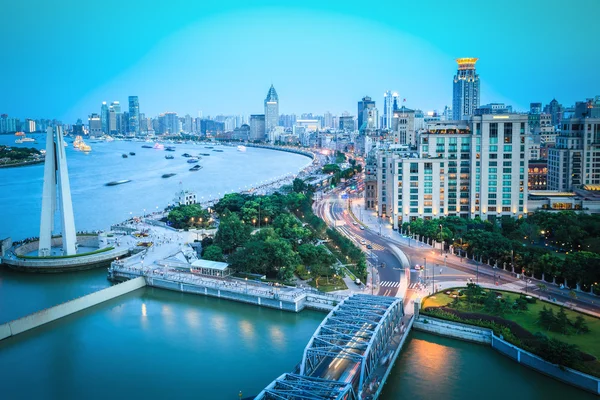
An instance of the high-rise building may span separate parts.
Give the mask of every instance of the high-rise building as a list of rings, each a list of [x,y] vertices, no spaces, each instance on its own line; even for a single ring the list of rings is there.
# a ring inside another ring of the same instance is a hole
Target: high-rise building
[[[555,147],[548,148],[548,190],[572,191],[586,185],[600,185],[600,149],[600,118],[587,117],[571,118],[563,121],[560,134],[556,139]]]
[[[103,133],[108,134],[110,133],[109,126],[109,110],[108,106],[106,102],[103,102],[101,108],[100,116],[101,118],[101,128]]]
[[[364,96],[361,101],[358,102],[358,111],[357,115],[358,125],[358,129],[361,130],[363,129],[364,119],[364,111],[373,108],[375,108],[376,104],[369,96]]]
[[[108,110],[108,130],[107,134],[114,135],[120,133],[118,132],[117,123],[117,119],[118,117],[116,111],[112,105],[111,105]]]
[[[544,107],[544,113],[552,115],[552,125],[557,126],[561,124],[564,109],[562,105],[554,98],[549,104]]]
[[[103,132],[101,117],[97,113],[93,113],[88,117],[89,135],[93,137],[98,137],[102,136]]]
[[[323,120],[323,127],[326,128],[334,128],[333,122],[333,118],[332,114],[328,111],[324,113]]]
[[[349,131],[354,131],[354,118],[351,116],[346,116],[341,116],[339,119],[339,128],[340,130]]]
[[[394,139],[394,143],[406,145],[413,147],[416,146],[415,112],[416,111],[406,108],[404,106],[394,112],[394,116],[391,127]]]
[[[256,114],[250,116],[250,141],[264,141],[265,139],[266,130],[265,115],[263,114]]]
[[[478,58],[460,58],[455,61],[459,64],[457,73],[454,77],[453,90],[453,103],[452,107],[454,120],[467,120],[473,115],[475,110],[479,107],[480,101],[480,85],[479,76],[476,72],[475,67]]]
[[[277,93],[275,90],[273,85],[271,85],[266,98],[264,102],[265,120],[265,129],[267,132],[279,125],[279,101]]]
[[[405,145],[392,145],[387,149],[380,149],[377,154],[377,209],[379,214],[390,219],[396,229],[402,223],[417,218],[436,218],[442,216],[455,216],[493,220],[504,216],[521,217],[527,214],[527,179],[528,161],[525,139],[527,135],[527,115],[516,114],[474,116],[470,122],[464,121],[441,122],[430,124],[429,129],[419,135],[418,151],[412,151]]]
[[[165,112],[167,113],[160,114],[158,118],[158,133],[164,134],[166,133],[175,134],[179,133],[179,119],[177,113],[173,112]]]
[[[132,134],[139,135],[140,131],[140,120],[139,105],[139,101],[138,96],[129,96],[128,101],[129,99],[129,127],[128,131]]]
[[[398,110],[398,93],[395,92],[393,93],[389,90],[384,93],[384,107],[382,119],[382,129],[392,129],[393,114],[394,110]]]
[[[534,102],[536,103],[530,103],[530,109],[529,113],[532,114],[541,114],[542,110],[542,103],[538,102]]]

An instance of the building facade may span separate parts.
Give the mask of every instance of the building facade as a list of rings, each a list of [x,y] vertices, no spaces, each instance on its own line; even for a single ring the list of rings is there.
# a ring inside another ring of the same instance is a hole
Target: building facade
[[[557,138],[555,146],[548,149],[548,189],[564,192],[572,191],[586,185],[600,184],[600,118],[573,118],[563,121],[561,132]]]
[[[480,87],[479,76],[476,72],[475,65],[478,59],[476,58],[460,58],[456,60],[458,65],[458,69],[457,73],[454,77],[453,90],[453,102],[452,106],[453,116],[453,120],[467,120],[473,115],[475,110],[479,107],[480,101]]]
[[[398,93],[395,92],[393,93],[389,90],[384,93],[384,107],[382,119],[382,126],[381,124],[382,129],[392,129],[393,114],[394,110],[398,109]]]
[[[486,115],[473,117],[470,122],[464,121],[439,122],[430,126],[427,131],[419,135],[418,151],[414,152],[405,147],[388,148],[377,152],[377,210],[380,216],[387,217],[396,229],[403,223],[417,218],[436,218],[441,216],[476,217],[491,220],[505,216],[520,217],[526,215],[528,157],[526,143],[527,115],[509,114],[505,115]]]
[[[129,106],[129,123],[128,132],[132,134],[139,135],[140,133],[140,120],[139,105],[139,101],[138,96],[129,96],[128,100]]]
[[[364,96],[358,103],[357,113],[358,127],[359,130],[362,130],[365,119],[365,111],[372,109],[375,109],[376,105],[372,98],[368,96]]]
[[[266,129],[265,114],[256,114],[250,116],[250,141],[264,141],[265,139]]]
[[[264,103],[265,121],[265,129],[267,133],[274,128],[279,125],[279,101],[277,93],[272,84],[270,88]]]

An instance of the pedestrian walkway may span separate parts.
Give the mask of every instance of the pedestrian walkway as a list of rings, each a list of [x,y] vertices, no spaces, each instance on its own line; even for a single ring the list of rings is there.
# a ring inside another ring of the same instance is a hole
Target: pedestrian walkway
[[[399,287],[400,283],[401,282],[389,281],[382,281],[380,284],[381,287],[394,288]]]

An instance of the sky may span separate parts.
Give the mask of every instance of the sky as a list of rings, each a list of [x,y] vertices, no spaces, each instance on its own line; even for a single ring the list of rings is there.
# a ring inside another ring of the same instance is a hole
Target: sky
[[[2,5],[3,20],[0,29],[3,56],[0,60],[0,112],[21,118],[58,118],[69,124],[100,110],[101,101],[120,101],[125,110],[128,95],[139,95],[140,111],[151,117],[170,110],[182,115],[250,114],[263,112],[263,101],[272,83],[280,99],[280,113],[356,113],[357,103],[364,95],[372,96],[381,112],[385,90],[397,91],[407,107],[440,111],[452,101],[452,83],[457,57],[478,57],[477,69],[481,83],[481,103],[504,102],[524,111],[532,101],[546,104],[554,98],[566,106],[600,94],[600,51],[598,47],[595,16],[600,12],[600,0],[508,0],[488,2],[477,0],[445,1],[354,1],[218,0],[150,2],[140,0],[91,2],[78,0],[9,0]]]

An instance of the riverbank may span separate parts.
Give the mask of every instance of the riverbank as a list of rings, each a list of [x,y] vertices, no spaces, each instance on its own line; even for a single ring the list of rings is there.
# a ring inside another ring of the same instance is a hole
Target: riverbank
[[[32,160],[23,162],[11,163],[10,164],[6,163],[0,163],[0,168],[6,168],[17,167],[28,166],[43,163],[45,159],[41,158],[43,159],[36,160]]]
[[[502,337],[496,336],[492,330],[475,326],[440,319],[426,315],[421,315],[415,321],[413,328],[416,330],[456,339],[491,345],[494,350],[524,366],[563,382],[596,395],[600,395],[600,379],[578,371],[551,363],[506,341]]]

